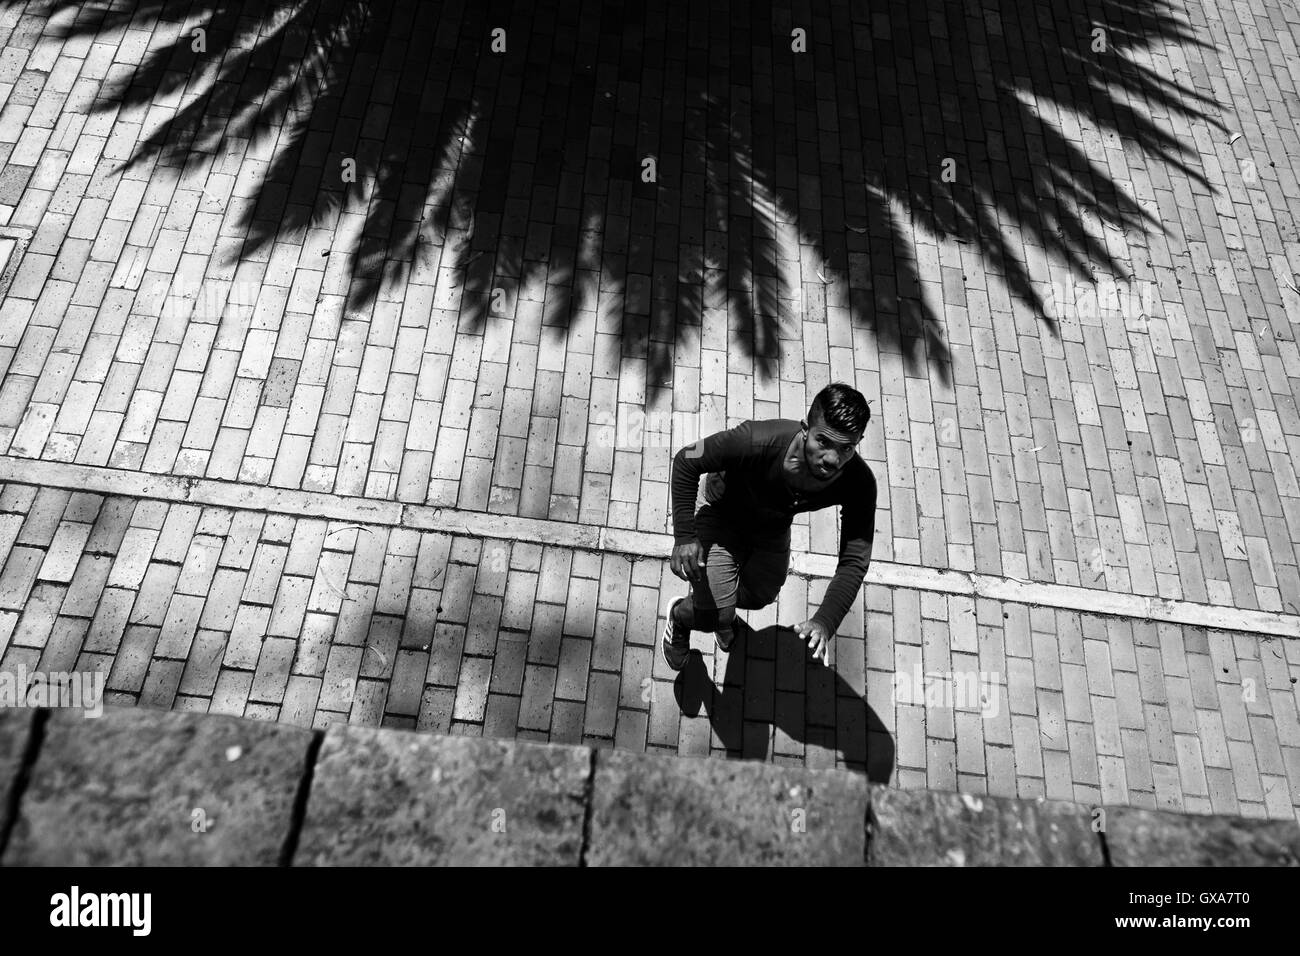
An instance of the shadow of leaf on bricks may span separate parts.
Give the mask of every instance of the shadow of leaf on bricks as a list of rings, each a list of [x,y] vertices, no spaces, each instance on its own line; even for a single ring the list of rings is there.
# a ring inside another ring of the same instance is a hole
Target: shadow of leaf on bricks
[[[895,747],[890,731],[864,698],[834,671],[812,660],[805,642],[790,627],[770,626],[754,631],[737,616],[736,638],[720,685],[715,685],[700,654],[694,651],[674,683],[674,696],[685,717],[696,717],[703,710],[722,745],[732,755],[763,761],[769,760],[769,727],[797,745],[814,745],[839,754],[845,768],[866,773],[869,781],[888,785],[894,773]],[[804,675],[776,675],[778,664],[792,661],[804,661]]]
[[[437,286],[439,307],[460,308],[460,329],[481,327],[493,313],[517,318],[520,300],[564,335],[614,333],[622,358],[644,360],[648,387],[670,386],[678,346],[694,347],[701,333],[729,351],[730,372],[778,373],[783,341],[802,342],[805,323],[849,318],[914,371],[928,363],[945,384],[952,379],[942,306],[964,305],[965,272],[934,260],[935,236],[972,245],[983,270],[1002,276],[1014,300],[993,308],[1030,309],[1056,335],[1043,295],[1047,256],[1082,279],[1128,271],[1105,239],[1104,226],[1135,238],[1165,227],[1117,183],[1111,170],[1160,164],[1210,191],[1181,129],[1215,107],[1163,49],[1209,46],[1166,0],[983,0],[979,3],[831,0],[794,14],[786,3],[478,3],[330,0],[267,3],[252,17],[246,4],[147,0],[106,10],[81,3],[47,30],[75,37],[118,37],[123,29],[154,30],[154,43],[137,69],[113,66],[93,107],[148,126],[129,163],[154,161],[184,176],[207,176],[206,155],[243,181],[230,199],[247,234],[234,261],[316,228],[334,246],[326,284],[347,289],[331,306],[363,319],[412,275]],[[793,52],[793,29],[807,30],[807,53]],[[355,161],[356,183],[342,181],[343,160]],[[506,52],[491,50],[497,27],[505,30]],[[205,53],[194,51],[197,27],[207,30]],[[954,162],[952,183],[941,178],[945,159]],[[642,181],[652,159],[657,182]]]

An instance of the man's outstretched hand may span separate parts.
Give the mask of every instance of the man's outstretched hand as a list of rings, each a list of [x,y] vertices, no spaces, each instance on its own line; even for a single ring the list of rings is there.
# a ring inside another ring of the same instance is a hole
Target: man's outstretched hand
[[[810,620],[795,626],[794,630],[802,638],[807,641],[813,653],[814,659],[820,658],[825,666],[829,666],[828,654],[832,637],[823,624]]]
[[[673,550],[670,562],[670,568],[675,575],[683,580],[698,581],[703,577],[706,564],[705,552],[701,544],[696,540],[677,545]]]

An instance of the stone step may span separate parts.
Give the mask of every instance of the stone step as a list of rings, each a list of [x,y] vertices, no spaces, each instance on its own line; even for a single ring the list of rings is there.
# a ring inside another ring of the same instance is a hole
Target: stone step
[[[12,709],[0,712],[0,791],[8,817],[0,825],[2,865],[924,865],[957,866],[992,865],[1300,865],[1300,826],[1290,821],[1258,821],[930,791],[901,791],[869,784],[858,772],[784,767],[745,761],[668,757],[592,748],[411,733],[399,730],[335,726],[321,732],[229,717],[108,708],[98,720],[70,711]]]

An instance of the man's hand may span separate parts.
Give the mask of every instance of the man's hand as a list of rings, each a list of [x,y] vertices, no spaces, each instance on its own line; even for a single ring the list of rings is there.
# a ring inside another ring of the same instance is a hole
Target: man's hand
[[[670,562],[670,568],[675,575],[681,579],[694,582],[702,579],[706,565],[705,551],[697,539],[676,546],[673,550]]]
[[[829,666],[828,655],[830,644],[833,636],[829,634],[822,624],[811,620],[797,625],[793,628],[799,636],[808,642],[813,654],[814,659],[820,658],[825,666]]]

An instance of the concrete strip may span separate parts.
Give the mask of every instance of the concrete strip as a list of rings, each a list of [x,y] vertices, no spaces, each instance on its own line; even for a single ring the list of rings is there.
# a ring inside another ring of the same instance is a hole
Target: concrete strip
[[[0,226],[0,302],[4,298],[20,266],[24,254],[34,235],[34,230],[22,227]]]
[[[103,467],[0,456],[0,481],[13,482],[106,494],[294,515],[370,524],[399,525],[404,517],[401,503],[214,480],[157,474]]]
[[[143,473],[118,469],[0,456],[0,482],[13,482],[143,498],[315,517],[354,523],[373,524],[630,555],[663,560],[669,555],[673,542],[672,535],[461,510],[212,480]],[[1052,584],[874,560],[867,575],[867,583],[1114,616],[1265,635],[1300,638],[1300,616]],[[829,555],[798,553],[792,556],[792,573],[808,577],[829,578],[835,573],[836,558]]]
[[[1169,622],[1176,624],[1290,637],[1300,637],[1300,616],[1220,606],[1127,593],[1121,593],[972,573],[877,561],[872,561],[867,582],[892,587],[923,590],[1105,615]],[[833,557],[817,554],[797,554],[792,557],[792,571],[810,577],[829,577],[834,574],[836,561]]]
[[[529,518],[408,504],[404,506],[404,527],[468,536],[520,541],[587,550],[601,550],[600,527]]]

